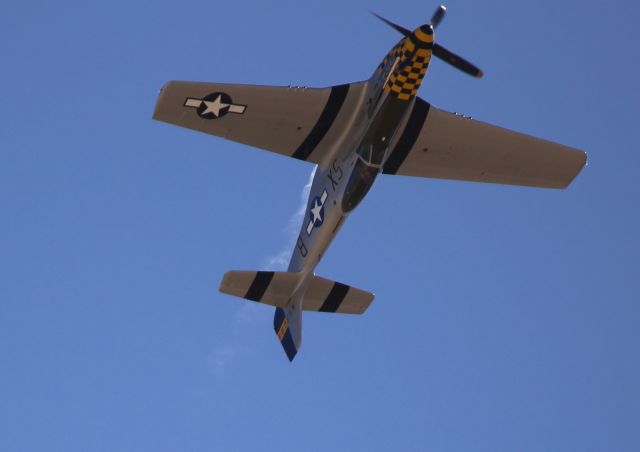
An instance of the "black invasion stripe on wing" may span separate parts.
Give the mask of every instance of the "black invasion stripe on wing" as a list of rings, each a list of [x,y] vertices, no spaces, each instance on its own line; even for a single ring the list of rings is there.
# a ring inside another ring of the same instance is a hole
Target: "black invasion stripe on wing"
[[[274,275],[274,271],[258,271],[255,277],[244,298],[254,301],[260,302],[270,283]]]
[[[309,134],[291,157],[303,160],[307,160],[311,154],[326,134],[335,120],[345,100],[349,90],[349,84],[345,84],[332,87],[328,100],[317,122]]]
[[[350,288],[350,286],[337,282],[335,282],[329,294],[319,310],[321,312],[336,312],[340,306]]]
[[[392,151],[384,165],[383,174],[395,174],[398,170],[408,155],[416,141],[421,131],[429,113],[430,104],[419,98],[416,99],[411,115],[399,140],[395,147]]]

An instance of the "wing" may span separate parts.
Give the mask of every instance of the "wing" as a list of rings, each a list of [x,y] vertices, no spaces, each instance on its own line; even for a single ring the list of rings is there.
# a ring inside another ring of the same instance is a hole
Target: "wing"
[[[188,82],[171,81],[165,85],[159,95],[153,117],[158,120],[218,136],[234,141],[303,160],[319,163],[342,134],[344,128],[357,112],[365,84],[361,83],[348,84],[319,89]]]
[[[384,166],[383,173],[390,174],[532,186],[554,188],[564,188],[576,177],[586,162],[586,152],[505,129],[465,117],[439,110],[418,97],[401,135],[395,144]]]

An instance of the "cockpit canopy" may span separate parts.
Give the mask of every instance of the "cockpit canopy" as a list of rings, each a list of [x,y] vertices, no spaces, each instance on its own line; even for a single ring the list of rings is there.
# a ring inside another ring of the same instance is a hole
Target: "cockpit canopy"
[[[342,202],[342,210],[346,213],[354,209],[361,201],[367,193],[373,184],[377,175],[380,170],[378,167],[367,165],[362,159],[358,158],[355,164],[355,168],[352,172],[346,187]]]
[[[360,145],[357,152],[361,160],[369,166],[372,166],[378,168],[382,168],[383,164],[384,164],[387,148],[386,138],[383,137],[380,144],[366,142]]]

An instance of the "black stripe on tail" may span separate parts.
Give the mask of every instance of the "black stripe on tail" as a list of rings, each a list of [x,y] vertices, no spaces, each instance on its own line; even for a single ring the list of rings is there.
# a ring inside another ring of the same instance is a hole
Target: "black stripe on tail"
[[[253,301],[260,302],[271,282],[274,276],[274,271],[258,271],[255,277],[244,298],[248,299]]]
[[[349,290],[350,286],[337,282],[335,282],[329,294],[319,310],[321,312],[336,312],[339,308],[342,302],[346,296]]]

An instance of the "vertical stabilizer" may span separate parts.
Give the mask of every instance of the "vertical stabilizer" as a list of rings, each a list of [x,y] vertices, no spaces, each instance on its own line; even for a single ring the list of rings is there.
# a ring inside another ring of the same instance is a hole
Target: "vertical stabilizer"
[[[301,331],[302,329],[302,296],[298,300],[289,307],[283,308],[276,308],[274,319],[274,329],[278,338],[280,341],[289,360],[292,361],[296,355],[301,345],[302,337]]]

